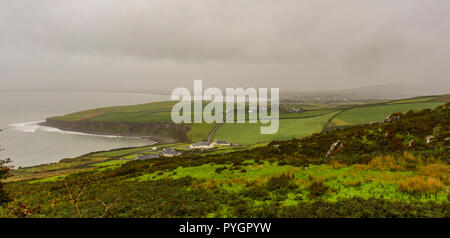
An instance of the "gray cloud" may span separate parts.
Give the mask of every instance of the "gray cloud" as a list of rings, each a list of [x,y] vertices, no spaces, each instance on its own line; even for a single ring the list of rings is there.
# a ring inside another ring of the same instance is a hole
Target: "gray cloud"
[[[328,1],[320,0],[284,0],[280,1],[258,0],[239,1],[227,0],[201,0],[191,1],[159,0],[135,0],[131,1],[109,0],[72,0],[12,1],[0,0],[0,77],[4,88],[27,87],[31,88],[80,89],[102,88],[111,90],[154,89],[191,85],[194,78],[202,78],[208,85],[222,87],[250,86],[261,87],[279,87],[292,90],[309,90],[343,88],[392,83],[447,83],[449,75],[447,68],[450,57],[450,14],[450,3],[445,0],[424,1],[420,0],[379,1],[361,0]]]

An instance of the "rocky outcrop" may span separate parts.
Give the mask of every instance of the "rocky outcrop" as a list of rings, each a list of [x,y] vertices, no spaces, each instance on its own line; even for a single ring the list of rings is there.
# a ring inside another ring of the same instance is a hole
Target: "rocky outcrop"
[[[402,118],[403,114],[399,112],[395,113],[394,113],[390,115],[384,120],[383,119],[382,123],[387,123],[399,120]]]
[[[426,143],[429,144],[434,138],[434,136],[432,135],[428,135],[430,136],[426,136],[425,139]]]
[[[415,140],[413,139],[409,141],[408,144],[408,148],[414,147],[413,146],[415,142]]]
[[[341,150],[343,149],[343,144],[341,140],[339,140],[337,141],[331,145],[329,151],[327,152],[326,157],[332,156],[333,155],[337,153]]]

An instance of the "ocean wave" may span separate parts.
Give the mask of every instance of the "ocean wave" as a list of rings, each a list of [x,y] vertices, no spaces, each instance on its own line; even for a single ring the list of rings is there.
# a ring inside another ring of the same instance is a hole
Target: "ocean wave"
[[[44,120],[40,120],[42,121],[37,121],[18,123],[8,125],[8,129],[15,131],[29,133],[35,133],[36,131],[40,131],[54,133],[73,135],[93,136],[97,137],[114,138],[141,138],[139,137],[131,137],[112,135],[106,135],[92,134],[79,132],[71,131],[59,130],[61,129],[50,127],[38,125],[41,123],[46,121]]]
[[[44,126],[39,126],[39,128],[38,129],[42,131],[49,132],[56,132],[62,134],[63,134],[65,133],[61,130],[57,128],[48,127]]]
[[[28,122],[12,124],[8,125],[11,129],[15,131],[32,133],[36,132],[39,129],[40,125],[37,125],[40,123],[45,121],[31,121],[33,122]]]

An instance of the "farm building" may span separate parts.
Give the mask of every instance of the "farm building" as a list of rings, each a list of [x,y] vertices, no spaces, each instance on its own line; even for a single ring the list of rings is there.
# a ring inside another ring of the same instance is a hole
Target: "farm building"
[[[231,146],[232,144],[230,142],[223,140],[215,140],[212,144],[219,146]]]
[[[138,155],[136,159],[141,160],[143,160],[155,158],[159,158],[159,155],[157,154],[141,154],[139,155]]]
[[[214,147],[214,144],[213,143],[203,142],[197,142],[192,144],[188,147],[191,149],[209,149]]]
[[[171,147],[168,147],[163,149],[162,154],[165,157],[172,157],[177,156],[181,154],[181,152],[175,150]]]
[[[292,108],[288,108],[288,112],[293,113],[300,113],[304,111],[300,108],[301,109]]]

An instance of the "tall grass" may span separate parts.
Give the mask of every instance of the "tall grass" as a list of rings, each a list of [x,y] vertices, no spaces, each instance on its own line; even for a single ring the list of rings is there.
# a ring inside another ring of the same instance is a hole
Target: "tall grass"
[[[444,185],[439,179],[433,177],[419,176],[414,176],[403,180],[398,183],[400,191],[414,195],[421,196],[419,195],[426,194],[424,195],[436,194],[443,189]]]
[[[379,156],[374,157],[367,165],[367,169],[380,170],[403,171],[415,170],[424,163],[422,159],[411,154],[405,151],[402,156],[395,156],[391,155]]]

